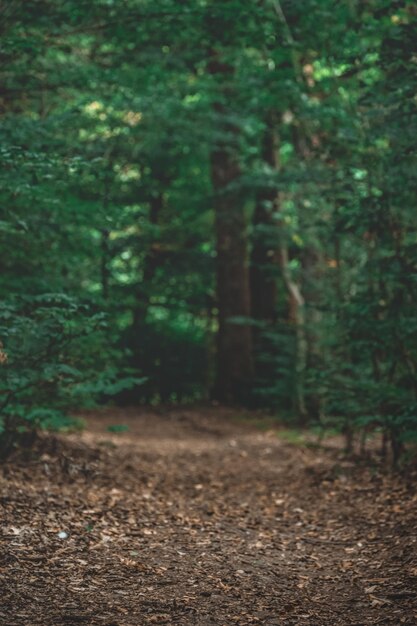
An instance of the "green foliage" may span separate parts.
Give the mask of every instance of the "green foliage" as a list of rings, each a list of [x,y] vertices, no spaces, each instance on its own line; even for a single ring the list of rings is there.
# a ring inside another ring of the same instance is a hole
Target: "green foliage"
[[[128,427],[127,425],[119,424],[114,424],[116,425],[111,425],[107,427],[107,430],[112,433],[121,433],[126,432],[128,431]]]
[[[214,379],[219,300],[216,290],[216,224],[211,176],[217,146],[226,145],[238,158],[240,174],[226,191],[237,191],[248,223],[252,251],[258,243],[267,251],[262,269],[277,289],[275,309],[269,317],[250,322],[255,340],[255,370],[252,403],[299,415],[304,421],[338,424],[343,431],[376,429],[392,437],[394,456],[416,438],[417,368],[417,245],[415,224],[417,107],[416,96],[415,6],[407,0],[391,3],[381,0],[364,3],[308,0],[304,2],[200,1],[83,2],[42,0],[10,3],[2,11],[0,157],[0,337],[8,360],[0,364],[2,430],[63,425],[65,408],[115,399],[120,402],[182,402],[209,398]],[[265,208],[268,219],[256,224],[256,206]],[[264,154],[267,141],[274,143],[275,161]]]
[[[2,338],[0,377],[0,444],[3,455],[9,451],[17,435],[40,428],[57,429],[71,425],[71,421],[65,414],[72,388],[85,374],[78,369],[78,361],[75,357],[75,346],[103,323],[102,314],[89,315],[86,307],[75,302],[72,298],[58,294],[44,294],[40,296],[20,297],[9,303],[0,305],[0,334]]]

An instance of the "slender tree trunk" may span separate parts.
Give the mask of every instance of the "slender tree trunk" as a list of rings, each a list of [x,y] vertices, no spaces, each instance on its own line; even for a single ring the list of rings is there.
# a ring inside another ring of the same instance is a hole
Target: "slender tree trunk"
[[[305,325],[305,303],[301,288],[292,278],[288,263],[288,250],[285,241],[285,234],[274,215],[280,209],[280,199],[277,191],[272,185],[271,189],[264,189],[258,200],[254,215],[254,227],[264,231],[264,237],[255,238],[252,254],[251,281],[252,297],[252,314],[254,318],[267,324],[273,324],[276,319],[277,293],[277,288],[275,268],[279,267],[282,278],[288,294],[288,321],[295,330],[295,381],[294,400],[295,410],[303,422],[306,414],[304,394],[304,381],[308,349]],[[271,113],[268,117],[262,152],[263,160],[274,170],[278,170],[279,166],[278,147],[278,137],[275,118]],[[262,363],[257,366],[257,374],[267,378],[270,374]],[[255,335],[257,350],[265,351],[265,347],[260,340],[261,333]],[[269,230],[271,242],[265,235]]]
[[[217,271],[218,325],[217,377],[216,392],[217,398],[226,402],[233,401],[246,402],[253,375],[251,329],[249,325],[244,323],[234,323],[233,318],[241,317],[250,318],[249,270],[248,270],[246,222],[240,194],[226,189],[238,179],[239,169],[234,159],[225,148],[215,149],[212,155],[212,178],[215,195]]]
[[[141,277],[136,289],[136,299],[133,310],[133,318],[130,338],[132,353],[132,364],[142,372],[149,360],[149,345],[147,341],[147,332],[146,323],[152,289],[152,281],[161,262],[161,253],[158,242],[151,240],[142,262]],[[153,378],[138,388],[124,393],[125,399],[129,402],[136,402],[140,399],[144,399],[148,404],[154,397],[155,393],[159,392],[159,386],[155,377],[157,373],[153,372]],[[160,223],[162,210],[164,205],[164,188],[162,180],[155,193],[149,197],[149,223],[155,227]]]
[[[218,331],[217,344],[217,378],[215,388],[215,395],[221,402],[248,402],[253,376],[251,326],[247,323],[234,323],[233,318],[249,318],[251,313],[250,308],[247,227],[244,209],[244,199],[239,189],[240,169],[238,161],[238,130],[227,118],[228,111],[220,100],[227,100],[230,96],[230,82],[233,77],[233,69],[228,65],[222,64],[213,52],[209,68],[211,73],[218,78],[219,94],[219,101],[214,104],[214,110],[217,120],[216,132],[218,139],[212,150],[211,159],[211,175],[214,193],[215,227],[216,238],[217,268]]]
[[[306,413],[304,387],[304,383],[307,355],[308,347],[305,329],[305,301],[299,286],[292,278],[288,265],[288,253],[286,245],[282,243],[280,249],[280,259],[283,279],[287,289],[289,297],[289,322],[295,326],[296,349],[295,358],[295,409],[298,414],[301,421],[304,422],[306,417]]]
[[[255,376],[256,384],[262,387],[273,387],[276,383],[275,346],[271,346],[267,333],[276,322],[277,314],[277,281],[279,269],[278,237],[279,227],[276,217],[279,207],[279,196],[272,180],[267,180],[257,194],[252,224],[253,228],[250,275],[251,299],[251,310],[252,318],[257,322],[253,327],[253,343]],[[261,150],[262,161],[269,166],[271,173],[276,172],[279,166],[278,143],[278,136],[276,131],[274,115],[270,113],[267,117],[266,127],[264,132]]]
[[[320,357],[317,334],[320,317],[317,307],[317,296],[316,291],[321,269],[319,263],[320,255],[317,250],[309,247],[299,253],[302,269],[300,284],[295,283],[288,268],[288,254],[285,244],[281,251],[281,257],[283,276],[289,295],[289,322],[295,324],[296,336],[296,388],[295,392],[296,408],[301,422],[305,422],[310,412],[317,417],[321,414],[321,406],[317,395],[306,393],[306,374],[309,367],[317,367]],[[301,161],[307,162],[311,160],[312,154],[305,128],[293,125],[293,143]]]
[[[152,242],[143,261],[142,281],[137,291],[136,302],[134,313],[134,320],[133,325],[137,330],[144,324],[149,306],[149,290],[150,286],[160,262],[160,256],[156,242]],[[149,214],[149,221],[152,226],[157,226],[160,220],[160,215],[163,207],[164,199],[162,188],[154,195],[150,199],[149,205],[150,209]]]
[[[322,370],[324,353],[321,338],[322,316],[321,307],[322,291],[325,285],[324,280],[324,262],[323,255],[318,248],[307,245],[302,251],[301,256],[302,278],[302,292],[306,302],[305,313],[305,333],[307,349],[306,354],[306,370],[312,372],[318,372]],[[316,378],[314,385],[308,384],[308,390],[305,395],[305,402],[310,419],[320,419],[323,412],[319,382]]]
[[[253,219],[254,234],[251,258],[251,297],[252,317],[256,320],[272,325],[276,319],[277,289],[277,271],[278,264],[277,249],[277,230],[278,226],[274,215],[279,209],[279,200],[277,192],[272,184],[262,189],[258,194]],[[262,149],[262,159],[273,170],[277,170],[279,165],[278,152],[278,139],[274,124],[274,117],[270,114],[264,135]]]

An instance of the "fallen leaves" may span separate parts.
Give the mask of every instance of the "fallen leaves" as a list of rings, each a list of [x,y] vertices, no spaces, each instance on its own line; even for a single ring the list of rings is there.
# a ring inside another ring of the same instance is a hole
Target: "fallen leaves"
[[[391,476],[373,474],[334,457],[338,454],[302,450],[245,426],[228,422],[220,412],[196,414],[185,420],[175,415],[121,416],[120,422],[130,427],[123,436],[108,433],[106,425],[118,423],[114,415],[97,419],[87,432],[60,439],[29,461],[3,465],[0,582],[3,592],[0,622],[8,626],[54,626],[86,623],[90,626],[135,626],[139,624],[226,625],[344,626],[358,624],[410,625],[415,622],[417,567],[415,534],[417,501],[414,488]],[[103,437],[113,436],[110,447],[98,445]]]

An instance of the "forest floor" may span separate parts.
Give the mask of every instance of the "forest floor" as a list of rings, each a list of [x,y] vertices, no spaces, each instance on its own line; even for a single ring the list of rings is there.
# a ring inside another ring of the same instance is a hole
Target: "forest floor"
[[[186,410],[159,411],[110,410],[88,416],[84,432],[43,438],[28,458],[18,454],[0,467],[1,498],[0,559],[0,624],[6,626],[139,626],[149,624],[270,626],[417,625],[417,481],[344,458],[337,440],[325,447],[307,446],[271,429],[263,431],[234,411],[222,409]],[[108,426],[127,425],[126,432],[108,432]]]

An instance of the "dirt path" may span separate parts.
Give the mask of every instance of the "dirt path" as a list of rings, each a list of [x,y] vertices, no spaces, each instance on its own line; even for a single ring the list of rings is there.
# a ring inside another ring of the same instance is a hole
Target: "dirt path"
[[[46,442],[30,460],[10,462],[0,467],[1,487],[0,624],[7,626],[54,626],[67,625],[138,626],[144,624],[309,626],[417,624],[416,484],[338,460],[336,452],[327,452],[291,445],[271,433],[232,419],[234,412],[209,410],[200,412],[180,411],[161,413],[112,412],[90,419],[86,432]],[[106,427],[117,423],[129,426],[127,433],[110,434]]]

